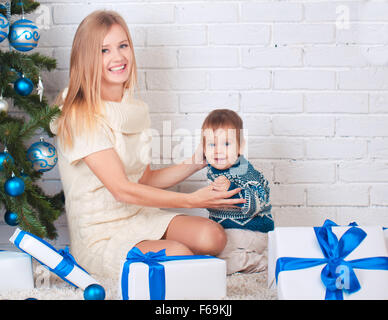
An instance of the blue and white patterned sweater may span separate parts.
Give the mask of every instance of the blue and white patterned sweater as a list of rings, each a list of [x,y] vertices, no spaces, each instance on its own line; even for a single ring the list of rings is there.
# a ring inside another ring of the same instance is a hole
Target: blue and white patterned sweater
[[[249,229],[255,231],[267,232],[274,229],[273,219],[271,214],[270,193],[268,182],[262,174],[254,168],[251,164],[245,157],[241,155],[233,166],[225,170],[219,170],[209,165],[207,175],[208,181],[211,182],[220,176],[225,176],[231,183],[229,190],[237,188],[242,188],[242,190],[231,198],[242,198],[246,199],[246,203],[235,205],[240,208],[232,209],[234,208],[216,209],[208,208],[209,214],[209,218],[221,224],[225,228],[232,228]]]

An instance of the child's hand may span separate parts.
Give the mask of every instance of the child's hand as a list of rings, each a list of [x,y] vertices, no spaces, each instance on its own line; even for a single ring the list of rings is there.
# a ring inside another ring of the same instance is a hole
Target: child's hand
[[[218,191],[226,191],[229,189],[231,182],[224,176],[218,176],[211,184],[213,190]]]

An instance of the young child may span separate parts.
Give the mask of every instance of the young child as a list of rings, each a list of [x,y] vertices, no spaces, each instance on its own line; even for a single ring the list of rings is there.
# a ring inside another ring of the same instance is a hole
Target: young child
[[[207,177],[214,190],[222,191],[243,188],[235,197],[246,198],[246,203],[220,209],[209,209],[209,218],[219,223],[227,230],[228,241],[224,250],[219,256],[227,261],[228,274],[235,272],[253,272],[262,271],[266,266],[265,252],[267,240],[266,233],[274,229],[274,223],[271,213],[271,206],[269,197],[270,189],[264,176],[252,166],[252,165],[242,154],[245,143],[242,136],[243,122],[236,112],[226,109],[219,109],[211,112],[207,117],[202,126],[204,152],[208,165]]]

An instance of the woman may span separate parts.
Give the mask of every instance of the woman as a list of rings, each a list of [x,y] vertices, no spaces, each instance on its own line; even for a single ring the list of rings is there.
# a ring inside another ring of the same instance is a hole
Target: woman
[[[132,41],[126,23],[117,13],[110,11],[95,11],[83,20],[76,32],[71,53],[69,85],[58,98],[56,104],[61,105],[62,115],[51,123],[51,130],[57,135],[58,163],[66,199],[66,209],[72,252],[79,263],[91,273],[103,276],[118,277],[121,262],[134,245],[144,252],[166,249],[166,255],[217,254],[225,247],[226,237],[222,227],[207,218],[184,215],[162,210],[158,208],[206,208],[227,207],[245,201],[241,199],[227,199],[240,191],[240,189],[227,192],[215,191],[209,186],[188,194],[162,190],[180,182],[205,166],[201,146],[197,149],[199,153],[181,164],[158,170],[150,170],[150,158],[144,156],[145,147],[150,146],[150,138],[145,134],[150,125],[147,105],[133,97],[133,90],[136,83],[136,65]]]

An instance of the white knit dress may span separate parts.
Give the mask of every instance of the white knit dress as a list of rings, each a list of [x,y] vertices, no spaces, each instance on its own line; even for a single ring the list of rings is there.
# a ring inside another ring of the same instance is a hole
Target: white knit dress
[[[58,152],[58,164],[65,197],[65,206],[71,245],[71,252],[79,264],[86,269],[89,273],[104,277],[119,278],[120,264],[125,258],[128,251],[139,242],[143,240],[159,240],[163,235],[173,217],[179,214],[150,207],[144,207],[118,202],[89,168],[82,159],[88,155],[105,149],[114,148],[123,163],[127,177],[132,182],[138,182],[150,160],[150,152],[151,138],[149,132],[150,122],[148,107],[144,102],[132,98],[130,92],[126,90],[121,102],[106,102],[106,116],[96,119],[97,129],[92,136],[77,136],[74,140],[74,147],[70,150],[64,150],[56,138],[56,144]],[[54,119],[50,125],[52,132],[57,134],[57,123]],[[106,166],[112,165],[106,162]]]

